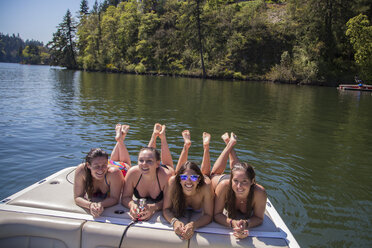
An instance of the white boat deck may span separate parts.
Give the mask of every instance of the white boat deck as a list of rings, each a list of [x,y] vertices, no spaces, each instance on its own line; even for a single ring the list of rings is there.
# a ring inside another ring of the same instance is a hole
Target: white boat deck
[[[94,218],[83,209],[76,205],[73,198],[73,180],[75,167],[69,167],[3,200],[0,204],[0,247],[77,247],[81,248],[102,247],[118,247],[124,230],[131,221],[126,208],[119,204],[106,209],[100,218]],[[231,234],[231,230],[214,222],[202,228],[196,230],[196,234],[188,241],[182,240],[174,233],[172,228],[166,220],[162,217],[161,212],[156,213],[148,222],[139,222],[130,227],[125,236],[121,247],[191,247],[300,247],[296,241],[268,199],[263,225],[250,229],[250,237],[239,241]],[[196,219],[199,213],[189,211],[185,220]]]

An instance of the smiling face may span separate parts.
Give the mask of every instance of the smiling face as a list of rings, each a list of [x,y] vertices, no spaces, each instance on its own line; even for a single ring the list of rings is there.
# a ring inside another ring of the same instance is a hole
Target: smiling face
[[[250,188],[253,183],[247,176],[244,170],[237,170],[233,172],[232,183],[232,188],[237,198],[245,198],[248,196],[250,189]]]
[[[107,171],[108,167],[108,162],[106,157],[100,156],[92,159],[91,163],[87,165],[91,172],[92,177],[98,180],[102,180],[104,177]]]
[[[189,168],[188,167],[180,176],[180,183],[182,187],[184,195],[191,195],[195,193],[196,191],[197,186],[199,183],[201,179],[199,175],[193,170]],[[196,180],[196,181],[191,180],[193,179]],[[182,180],[182,179],[186,179],[187,180]],[[196,178],[197,176],[197,180]]]
[[[138,165],[143,175],[144,174],[156,173],[156,170],[159,165],[157,161],[153,151],[145,149],[140,152],[138,158]]]

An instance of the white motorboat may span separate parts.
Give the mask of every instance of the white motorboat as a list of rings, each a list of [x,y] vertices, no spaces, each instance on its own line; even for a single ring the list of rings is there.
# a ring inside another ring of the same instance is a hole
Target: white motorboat
[[[118,247],[122,241],[121,247],[159,247],[163,248],[172,247],[276,247],[286,247],[295,248],[299,245],[268,198],[267,203],[265,217],[262,225],[250,229],[248,238],[239,241],[232,235],[231,230],[214,222],[202,228],[197,229],[191,240],[181,240],[174,232],[171,226],[162,216],[161,212],[156,213],[148,222],[138,222],[130,226],[122,240],[123,234],[125,230],[131,222],[127,209],[120,204],[106,209],[100,218],[94,218],[83,209],[74,203],[73,194],[73,182],[75,167],[69,167],[58,172],[2,200],[0,204],[0,247],[38,247],[58,247],[81,248],[104,247]],[[195,218],[200,214],[190,211],[184,219],[189,220]]]

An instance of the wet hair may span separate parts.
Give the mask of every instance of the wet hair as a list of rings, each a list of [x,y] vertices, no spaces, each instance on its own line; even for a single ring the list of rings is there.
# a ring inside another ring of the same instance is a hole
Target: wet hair
[[[196,188],[196,190],[200,189],[201,187],[205,185],[204,177],[200,169],[197,164],[193,162],[187,161],[182,165],[177,173],[176,172],[175,179],[175,193],[173,198],[172,196],[172,201],[174,216],[179,217],[183,216],[186,208],[186,201],[184,196],[183,189],[181,183],[180,175],[184,173],[186,169],[190,169],[194,171],[198,176],[199,174],[199,182]]]
[[[228,215],[229,218],[233,218],[233,219],[237,217],[237,209],[235,205],[236,200],[235,193],[232,188],[232,182],[234,174],[234,172],[239,170],[241,171],[245,171],[246,176],[249,178],[252,183],[249,193],[247,197],[247,212],[244,216],[248,218],[252,215],[253,206],[252,206],[254,191],[255,185],[254,181],[255,177],[255,172],[252,166],[248,164],[243,162],[243,163],[236,163],[231,171],[231,174],[229,182],[229,185],[225,207],[227,211]]]
[[[87,165],[92,165],[92,162],[95,158],[100,157],[105,157],[108,161],[108,155],[105,151],[100,148],[92,148],[89,152],[85,158],[85,172],[86,178],[85,183],[85,187],[88,197],[91,198],[93,194],[94,187],[93,186],[93,178],[90,170]]]
[[[156,160],[156,161],[160,161],[161,160],[159,151],[156,149],[152,147],[143,147],[140,151],[138,155],[139,157],[139,154],[143,151],[148,150],[152,152],[153,152],[154,156]]]

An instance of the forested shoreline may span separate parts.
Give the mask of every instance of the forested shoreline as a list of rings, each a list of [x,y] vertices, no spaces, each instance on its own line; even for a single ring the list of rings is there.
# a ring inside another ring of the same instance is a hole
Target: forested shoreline
[[[28,40],[24,41],[19,34],[15,35],[15,34],[12,35],[0,33],[0,62],[20,63],[25,64],[42,64],[49,65],[50,61],[49,49],[41,42],[36,40]]]
[[[73,69],[96,71],[116,72],[226,79],[255,80],[266,80],[290,83],[331,85],[343,82],[352,82],[356,74],[367,82],[372,80],[372,44],[371,7],[368,0],[311,0],[307,1],[289,0],[266,1],[262,0],[246,1],[217,0],[213,1],[193,0],[186,1],[172,0],[154,0],[134,1],[106,0],[100,3],[96,1],[93,7],[89,10],[87,0],[81,0],[79,13],[74,17],[68,9],[66,13],[48,45],[52,65],[58,65]]]

